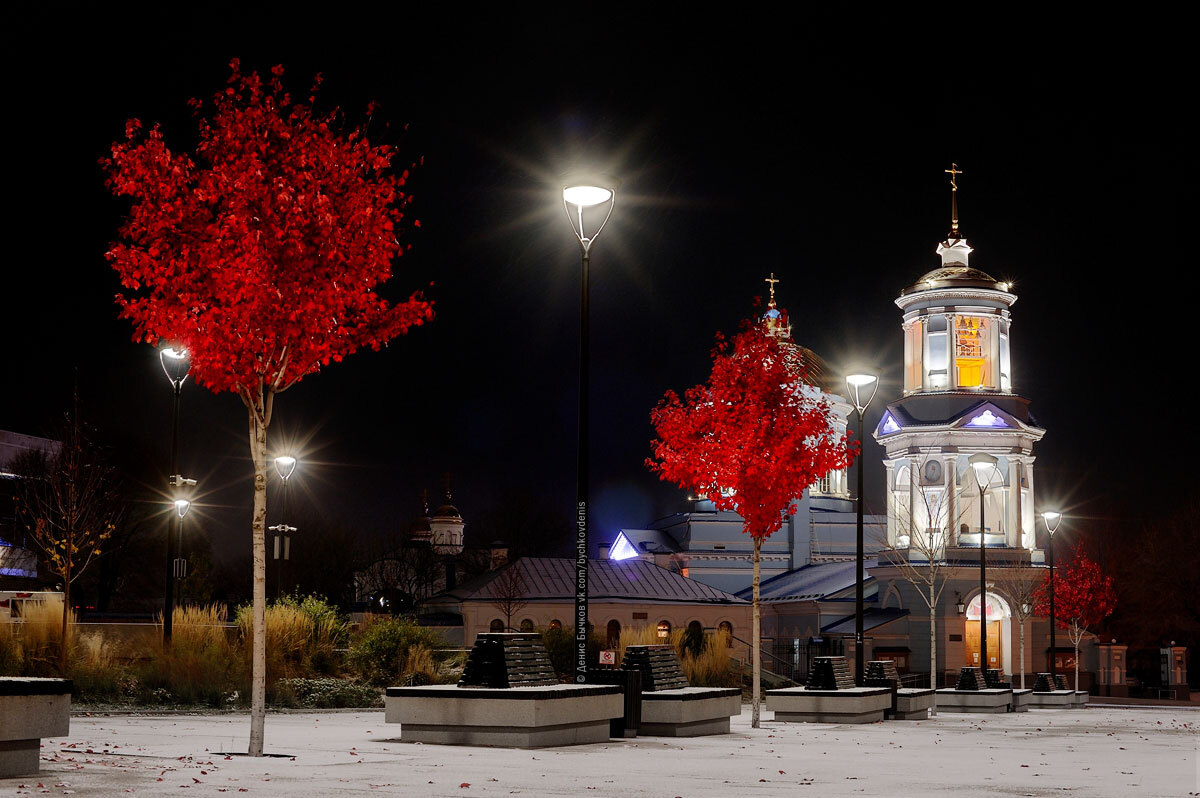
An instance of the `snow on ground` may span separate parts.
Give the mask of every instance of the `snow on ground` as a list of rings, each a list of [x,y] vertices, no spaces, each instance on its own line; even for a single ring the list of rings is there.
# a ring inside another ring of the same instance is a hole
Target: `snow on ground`
[[[70,737],[43,741],[42,773],[36,778],[0,779],[0,797],[14,795],[324,796],[381,794],[433,796],[684,796],[942,796],[1151,796],[1200,795],[1200,712],[1184,708],[1154,709],[1096,708],[997,715],[942,714],[934,720],[852,725],[775,723],[766,711],[761,729],[751,729],[747,706],[728,735],[686,739],[646,738],[556,749],[519,750],[398,743],[398,727],[384,724],[382,711],[268,715],[266,729],[267,751],[291,756],[256,759],[226,753],[245,750],[249,723],[247,715],[73,716]]]

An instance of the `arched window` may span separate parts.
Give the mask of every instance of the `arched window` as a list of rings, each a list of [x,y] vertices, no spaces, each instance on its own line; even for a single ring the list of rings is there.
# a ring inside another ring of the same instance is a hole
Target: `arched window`
[[[669,638],[672,628],[672,626],[670,622],[666,620],[661,620],[657,625],[657,636],[659,640],[666,640]]]
[[[490,632],[501,632],[505,631],[505,625],[503,619],[496,618],[491,621],[489,629]]]
[[[532,619],[527,618],[520,621],[520,632],[530,632],[534,631],[534,623]]]
[[[556,618],[551,620],[548,627],[551,630],[562,631],[562,624],[561,620]]]
[[[607,643],[609,647],[616,647],[619,643],[621,629],[621,625],[618,620],[613,619],[608,622],[607,629]]]
[[[718,629],[731,637],[730,644],[732,646],[733,627],[730,621],[721,621],[718,625]]]

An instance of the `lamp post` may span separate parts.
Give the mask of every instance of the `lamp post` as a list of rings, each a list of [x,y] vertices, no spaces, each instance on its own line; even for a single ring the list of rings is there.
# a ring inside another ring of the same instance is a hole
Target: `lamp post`
[[[164,348],[160,353],[160,363],[172,386],[173,400],[170,474],[168,482],[172,488],[181,487],[178,463],[178,442],[179,412],[181,388],[190,370],[190,359],[184,349]],[[169,521],[168,522],[163,627],[163,639],[165,644],[171,641],[174,603],[173,577],[176,554],[174,550]],[[179,521],[182,525],[182,515]]]
[[[1050,620],[1050,670],[1053,683],[1056,675],[1056,652],[1055,619],[1054,566],[1053,540],[1054,534],[1057,529],[1062,518],[1061,512],[1053,511],[1042,512],[1042,517],[1048,534],[1049,584]]]
[[[575,638],[574,682],[586,683],[588,622],[588,558],[589,550],[588,507],[589,367],[589,280],[590,250],[594,241],[603,230],[615,206],[615,193],[620,181],[593,175],[574,175],[564,178],[562,192],[564,209],[581,247],[582,265],[580,328],[580,353],[578,443],[576,526]],[[606,204],[608,208],[596,230],[589,234],[584,219],[585,210]]]
[[[857,685],[862,686],[864,677],[864,585],[863,574],[864,552],[864,537],[863,468],[861,450],[857,465],[857,485],[856,506],[857,514],[856,537],[856,577],[855,600],[856,617],[855,628],[855,679]],[[863,373],[856,373],[846,376],[848,391],[858,418],[858,426],[860,441],[865,439],[863,424],[864,413],[871,402],[878,387],[878,381],[875,375]],[[863,393],[868,386],[871,386],[869,395],[863,400]]]
[[[296,467],[297,461],[295,457],[284,455],[275,458],[274,463],[278,474],[282,481],[280,523],[269,527],[269,531],[275,532],[274,547],[274,558],[277,564],[277,587],[276,596],[277,600],[282,596],[284,562],[290,558],[290,534],[297,531],[297,527],[286,525],[286,504],[288,480]]]
[[[182,582],[187,576],[187,560],[182,556],[183,546],[182,542],[183,520],[190,510],[191,502],[185,498],[179,498],[174,501],[174,507],[178,517],[177,538],[177,552],[180,556],[176,557],[173,562],[173,576],[176,594],[176,604],[181,605],[183,600],[182,591]],[[194,483],[194,479],[185,481]]]
[[[986,492],[997,472],[996,467],[998,462],[997,458],[989,454],[981,452],[968,457],[968,461],[974,471],[977,483],[980,489],[980,645],[981,673],[986,687],[988,664],[987,627],[986,546],[985,518],[984,507]]]

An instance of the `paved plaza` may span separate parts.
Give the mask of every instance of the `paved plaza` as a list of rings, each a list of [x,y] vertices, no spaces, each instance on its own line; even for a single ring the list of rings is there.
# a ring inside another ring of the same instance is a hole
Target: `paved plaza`
[[[37,778],[0,779],[0,795],[120,796],[125,795],[199,795],[310,796],[361,794],[452,796],[704,796],[776,795],[997,796],[1163,796],[1200,794],[1198,751],[1200,711],[1190,708],[1101,708],[994,715],[943,714],[928,721],[892,721],[861,726],[775,723],[765,711],[762,729],[752,730],[746,706],[730,734],[682,740],[650,737],[557,749],[519,750],[406,744],[396,741],[400,729],[384,724],[383,710],[268,715],[266,728],[268,752],[288,756],[253,759],[228,753],[247,750],[248,716],[239,714],[74,716],[69,737],[43,741],[41,774]]]

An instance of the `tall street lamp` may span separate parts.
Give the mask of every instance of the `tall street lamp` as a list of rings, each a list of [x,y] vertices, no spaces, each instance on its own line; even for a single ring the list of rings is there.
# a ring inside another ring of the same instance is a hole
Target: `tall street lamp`
[[[183,520],[190,510],[191,502],[185,498],[179,498],[174,501],[174,508],[178,517],[177,538],[177,550],[179,554],[173,561],[173,576],[176,594],[176,603],[182,606],[182,584],[187,575],[187,559],[182,556],[183,546],[182,542],[183,534]],[[190,482],[194,484],[194,480],[185,480]]]
[[[999,474],[997,470],[998,459],[990,454],[981,452],[970,456],[967,460],[973,469],[980,492],[980,644],[981,648],[980,659],[981,674],[985,685],[987,685],[988,657],[987,634],[986,536],[984,507],[986,492]]]
[[[592,244],[604,228],[615,206],[615,194],[620,182],[615,179],[593,175],[572,175],[564,178],[562,190],[564,209],[581,247],[582,258],[578,446],[576,529],[575,631],[576,651],[574,666],[576,683],[586,683],[587,661],[586,657],[588,630],[588,555],[589,551],[588,504],[589,374],[589,310],[588,306],[590,251]],[[606,203],[608,208],[598,226],[590,234],[585,224],[585,209],[601,210]]]
[[[284,562],[290,558],[290,534],[297,531],[297,527],[286,525],[286,505],[288,481],[296,466],[297,462],[295,457],[284,455],[275,458],[274,463],[278,474],[282,481],[280,523],[269,527],[269,531],[275,532],[274,547],[274,558],[277,563],[277,600],[281,597],[283,586],[283,572]]]
[[[178,436],[180,397],[182,384],[186,379],[190,370],[190,359],[184,349],[165,348],[159,352],[162,367],[172,386],[173,402],[170,473],[169,484],[172,488],[182,487],[178,464]],[[171,641],[174,604],[173,576],[175,559],[177,554],[173,547],[169,520],[168,522],[163,627],[164,644]]]
[[[855,635],[855,677],[857,685],[862,686],[864,677],[864,585],[863,574],[864,552],[864,534],[863,469],[862,454],[861,450],[857,465],[857,486],[856,507],[857,515],[856,538],[856,577],[855,604],[856,612]],[[863,373],[856,373],[846,376],[846,382],[859,422],[858,427],[860,442],[865,440],[863,421],[865,411],[870,404],[878,387],[878,381],[875,375]],[[870,385],[870,394],[863,400],[862,395]]]
[[[1061,512],[1055,511],[1046,511],[1041,514],[1048,534],[1049,584],[1050,624],[1050,670],[1053,683],[1056,674],[1055,602],[1054,583],[1054,565],[1053,538],[1062,518]],[[1052,684],[1051,689],[1055,689]]]

